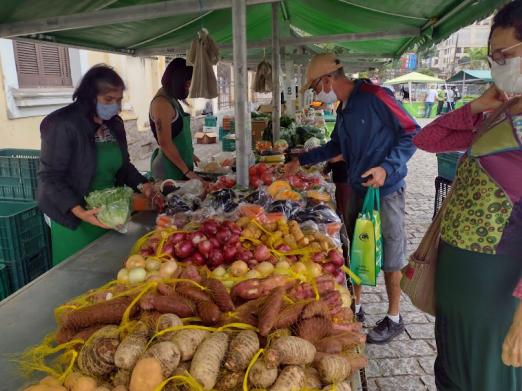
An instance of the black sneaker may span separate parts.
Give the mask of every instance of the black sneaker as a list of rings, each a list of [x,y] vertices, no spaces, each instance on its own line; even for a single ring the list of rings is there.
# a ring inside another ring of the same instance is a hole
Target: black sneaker
[[[380,344],[385,344],[389,342],[394,338],[404,332],[405,328],[403,320],[401,315],[399,323],[396,323],[389,318],[390,317],[385,316],[382,320],[378,321],[376,325],[373,329],[368,332],[367,337],[367,343]]]
[[[360,311],[355,314],[356,318],[356,320],[361,323],[364,323],[365,319],[365,313],[362,306],[361,306],[359,310]]]

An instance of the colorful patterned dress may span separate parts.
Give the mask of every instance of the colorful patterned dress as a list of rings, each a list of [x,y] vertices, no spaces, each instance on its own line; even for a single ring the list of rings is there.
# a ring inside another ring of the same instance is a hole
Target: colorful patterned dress
[[[456,179],[453,184],[454,191],[443,219],[441,230],[442,242],[439,251],[436,280],[436,335],[438,354],[435,366],[436,383],[439,390],[508,391],[522,390],[522,369],[505,366],[501,359],[502,345],[522,296],[522,116],[503,115],[489,127],[488,131],[474,140],[475,132],[482,116],[472,116],[470,105],[439,118],[423,129],[414,141],[419,148],[432,152],[466,151],[458,166]]]

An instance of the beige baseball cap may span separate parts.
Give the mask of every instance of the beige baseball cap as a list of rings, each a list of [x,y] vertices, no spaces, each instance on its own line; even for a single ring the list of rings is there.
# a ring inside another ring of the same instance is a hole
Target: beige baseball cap
[[[313,56],[309,63],[307,67],[306,74],[306,83],[302,86],[301,91],[303,92],[309,89],[314,80],[334,72],[343,66],[333,53],[321,53]]]

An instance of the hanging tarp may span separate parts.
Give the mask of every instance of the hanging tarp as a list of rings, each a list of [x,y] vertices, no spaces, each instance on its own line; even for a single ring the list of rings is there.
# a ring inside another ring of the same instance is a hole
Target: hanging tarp
[[[258,65],[257,67],[253,85],[254,92],[261,93],[267,93],[272,91],[272,67],[267,61],[263,59]]]
[[[180,10],[174,14],[162,15],[151,18],[137,14],[123,22],[93,16],[82,21],[82,28],[62,27],[55,23],[56,17],[89,12],[102,12],[108,10],[118,10],[117,15],[134,15],[128,7],[162,3],[155,0],[61,0],[45,1],[23,0],[3,0],[0,9],[0,37],[12,37],[10,26],[14,23],[38,28],[23,30],[25,34],[15,34],[26,38],[48,41],[73,46],[91,48],[139,55],[159,53],[165,48],[186,51],[201,27],[207,28],[218,45],[230,45],[232,41],[231,9],[194,12],[185,15]],[[373,54],[385,57],[396,57],[417,43],[428,45],[443,39],[460,28],[485,17],[507,1],[501,0],[334,0],[286,0],[281,2],[280,16],[282,28],[282,38],[298,35],[311,36],[354,33],[386,32],[409,28],[412,32],[398,38],[388,38],[385,33],[370,39],[329,44],[328,49],[337,47],[347,49],[352,53]],[[269,45],[271,34],[271,4],[261,4],[247,7],[247,38],[249,43],[267,40]],[[28,23],[37,20],[43,23]],[[100,26],[100,20],[107,21]]]

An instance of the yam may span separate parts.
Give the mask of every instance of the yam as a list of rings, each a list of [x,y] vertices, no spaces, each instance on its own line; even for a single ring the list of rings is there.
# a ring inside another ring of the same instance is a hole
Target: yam
[[[216,324],[220,320],[221,316],[221,312],[218,307],[214,302],[210,301],[197,301],[197,313],[200,317],[203,324],[208,326]]]
[[[330,384],[342,382],[344,380],[349,376],[351,371],[351,367],[349,361],[343,357],[338,355],[326,355],[319,360],[315,365],[316,368],[319,372],[322,382],[326,384]]]
[[[154,391],[158,385],[162,383],[164,379],[162,375],[162,369],[159,360],[151,357],[143,358],[138,361],[132,372],[129,389],[129,391]]]
[[[153,294],[148,294],[141,297],[139,304],[141,309],[146,310],[151,310],[153,309],[161,313],[170,313],[175,314],[182,318],[189,317],[194,315],[194,305],[188,300],[178,295],[165,296]]]
[[[249,384],[251,386],[254,388],[260,388],[264,389],[269,387],[276,381],[278,374],[278,368],[268,368],[264,360],[258,359],[254,364],[250,370],[248,378]]]
[[[128,387],[130,382],[131,375],[131,371],[129,370],[122,369],[120,368],[113,374],[111,378],[112,384],[114,387],[121,386]]]
[[[140,321],[136,325],[133,331],[122,340],[115,353],[114,360],[115,365],[119,368],[131,370],[133,368],[140,357],[145,351],[148,340],[149,329],[145,323]]]
[[[233,311],[235,307],[232,301],[231,297],[226,288],[220,280],[214,279],[208,279],[204,281],[204,285],[208,288],[210,295],[213,301],[214,301],[221,311],[226,312]]]
[[[275,323],[274,328],[285,328],[290,326],[296,322],[300,317],[302,312],[306,305],[305,303],[296,303],[287,306],[280,312]]]
[[[166,313],[167,314],[162,314],[158,317],[154,327],[155,333],[168,329],[175,327],[182,326],[183,324],[182,320],[178,316],[174,314]],[[157,337],[158,341],[170,341],[176,332],[174,331],[168,332]]]
[[[308,389],[313,390],[320,389],[322,386],[322,384],[319,373],[314,367],[305,367],[304,371],[305,373],[304,388],[308,390]]]
[[[283,301],[283,297],[285,293],[285,287],[276,287],[270,294],[266,299],[266,300],[260,308],[258,315],[258,324],[259,334],[263,336],[267,336],[270,332],[276,323],[277,317],[281,309]]]
[[[294,365],[290,365],[283,368],[283,369],[277,378],[274,385],[270,389],[270,391],[300,391],[304,384],[305,376],[304,370],[302,367]]]
[[[224,370],[219,374],[217,382],[214,388],[217,391],[229,391],[234,390],[241,385],[245,374],[244,372],[232,372],[228,370]]]
[[[205,338],[197,349],[192,361],[190,369],[190,374],[201,384],[205,390],[210,390],[215,386],[220,367],[226,353],[228,345],[228,335],[222,332],[215,332]]]
[[[315,317],[322,317],[327,319],[331,319],[330,311],[328,306],[325,302],[321,301],[316,301],[314,300],[305,307],[301,316],[303,320]]]
[[[273,342],[270,348],[265,352],[264,358],[268,367],[275,368],[281,364],[288,365],[306,365],[313,362],[316,351],[315,346],[307,340],[293,336],[286,336],[277,339]]]
[[[184,329],[176,332],[172,340],[177,346],[180,352],[181,356],[181,361],[186,361],[192,359],[198,347],[205,338],[210,333],[204,330],[188,329]]]
[[[260,348],[259,340],[256,332],[249,330],[240,331],[231,341],[227,353],[224,365],[229,370],[233,372],[242,371],[246,369],[253,357]]]
[[[171,375],[178,365],[180,361],[180,353],[178,348],[176,344],[172,342],[168,341],[164,341],[153,345],[146,351],[143,357],[151,357],[155,358],[160,362],[163,376],[167,378]]]
[[[116,367],[114,361],[115,354],[119,344],[119,332],[117,326],[105,326],[105,327],[97,331],[85,345],[81,349],[77,359],[77,364],[82,373],[94,377],[102,377],[113,371]]]
[[[124,313],[131,302],[131,298],[126,297],[122,297],[95,304],[66,313],[62,317],[62,326],[66,328],[79,330],[98,324],[119,324],[121,321]],[[136,308],[132,308],[131,315],[134,315]]]
[[[321,317],[313,317],[304,320],[300,322],[297,326],[297,335],[302,338],[313,343],[329,335],[332,329],[332,322],[328,319]]]

